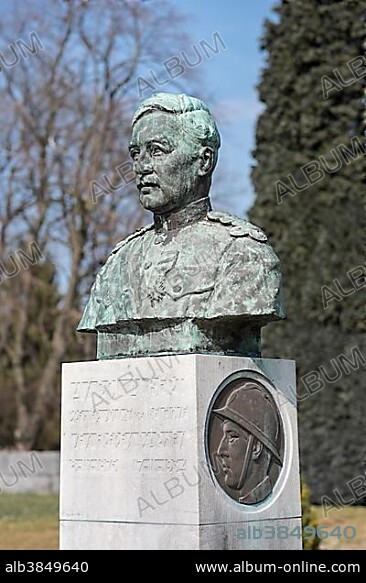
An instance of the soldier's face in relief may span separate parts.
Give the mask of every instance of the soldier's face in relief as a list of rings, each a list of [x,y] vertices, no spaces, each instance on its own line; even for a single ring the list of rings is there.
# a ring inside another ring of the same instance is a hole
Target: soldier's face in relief
[[[223,435],[217,451],[218,457],[225,475],[225,482],[230,488],[237,489],[240,487],[240,480],[246,452],[248,445],[248,433],[234,422],[227,420],[223,422]]]
[[[183,207],[194,199],[197,182],[199,178],[199,157],[194,148],[183,134],[182,121],[173,114],[155,111],[144,115],[134,125],[130,147],[130,153],[133,160],[137,186],[141,203],[144,208],[158,214],[169,212]]]

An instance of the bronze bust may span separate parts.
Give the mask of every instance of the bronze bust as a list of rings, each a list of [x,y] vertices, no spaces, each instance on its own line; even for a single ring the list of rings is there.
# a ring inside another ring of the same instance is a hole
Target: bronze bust
[[[142,102],[133,117],[130,148],[141,205],[154,213],[154,222],[118,243],[96,278],[78,330],[98,333],[98,359],[176,353],[209,353],[260,356],[260,328],[268,322],[284,317],[279,261],[262,230],[246,221],[226,213],[212,211],[209,196],[212,175],[217,161],[220,139],[216,125],[206,105],[199,99],[185,95],[158,93]]]

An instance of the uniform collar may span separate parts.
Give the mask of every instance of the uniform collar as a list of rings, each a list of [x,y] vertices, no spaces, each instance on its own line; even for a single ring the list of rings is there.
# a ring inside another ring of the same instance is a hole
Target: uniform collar
[[[207,212],[211,210],[211,203],[209,197],[205,197],[189,204],[180,210],[162,215],[154,215],[154,222],[155,230],[159,232],[164,231],[169,231],[174,230],[198,221],[206,216]]]
[[[269,476],[266,476],[261,482],[246,494],[239,498],[239,502],[245,504],[253,504],[258,503],[264,500],[272,491],[272,484]]]

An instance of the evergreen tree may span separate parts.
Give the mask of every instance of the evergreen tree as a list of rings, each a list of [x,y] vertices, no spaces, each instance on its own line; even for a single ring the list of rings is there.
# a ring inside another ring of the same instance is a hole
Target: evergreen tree
[[[23,422],[25,426],[31,418],[37,390],[39,376],[45,365],[52,349],[51,341],[60,302],[60,295],[56,284],[55,267],[51,261],[47,259],[21,272],[15,277],[3,280],[0,288],[1,308],[3,319],[8,326],[6,347],[0,357],[1,384],[0,397],[1,402],[0,413],[0,447],[14,447],[17,441],[17,428]],[[45,414],[41,428],[36,437],[34,444],[34,449],[57,449],[59,444],[60,378],[58,377],[49,391],[54,395]],[[73,355],[78,353],[74,335],[70,334],[69,345],[69,352]],[[19,300],[27,307],[23,317],[19,317]]]
[[[320,502],[325,494],[336,501],[334,488],[348,501],[353,498],[362,503],[362,489],[352,493],[349,481],[363,475],[362,463],[366,453],[366,404],[362,379],[366,356],[364,340],[365,322],[362,307],[362,290],[365,286],[364,255],[362,251],[362,198],[366,148],[362,136],[362,84],[366,71],[366,60],[363,56],[364,3],[360,0],[282,0],[275,10],[278,18],[266,22],[261,48],[267,52],[267,63],[259,84],[259,94],[266,108],[258,120],[252,177],[257,196],[249,218],[266,231],[282,262],[287,318],[285,322],[269,325],[264,334],[263,356],[297,360],[300,433],[300,451],[303,474],[315,499]]]

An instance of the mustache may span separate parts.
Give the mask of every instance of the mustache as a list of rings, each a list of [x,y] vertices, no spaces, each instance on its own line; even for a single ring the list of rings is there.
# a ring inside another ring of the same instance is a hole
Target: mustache
[[[156,178],[152,177],[145,177],[143,178],[137,178],[136,183],[138,189],[149,186],[154,187],[158,187],[160,186],[159,182]]]

